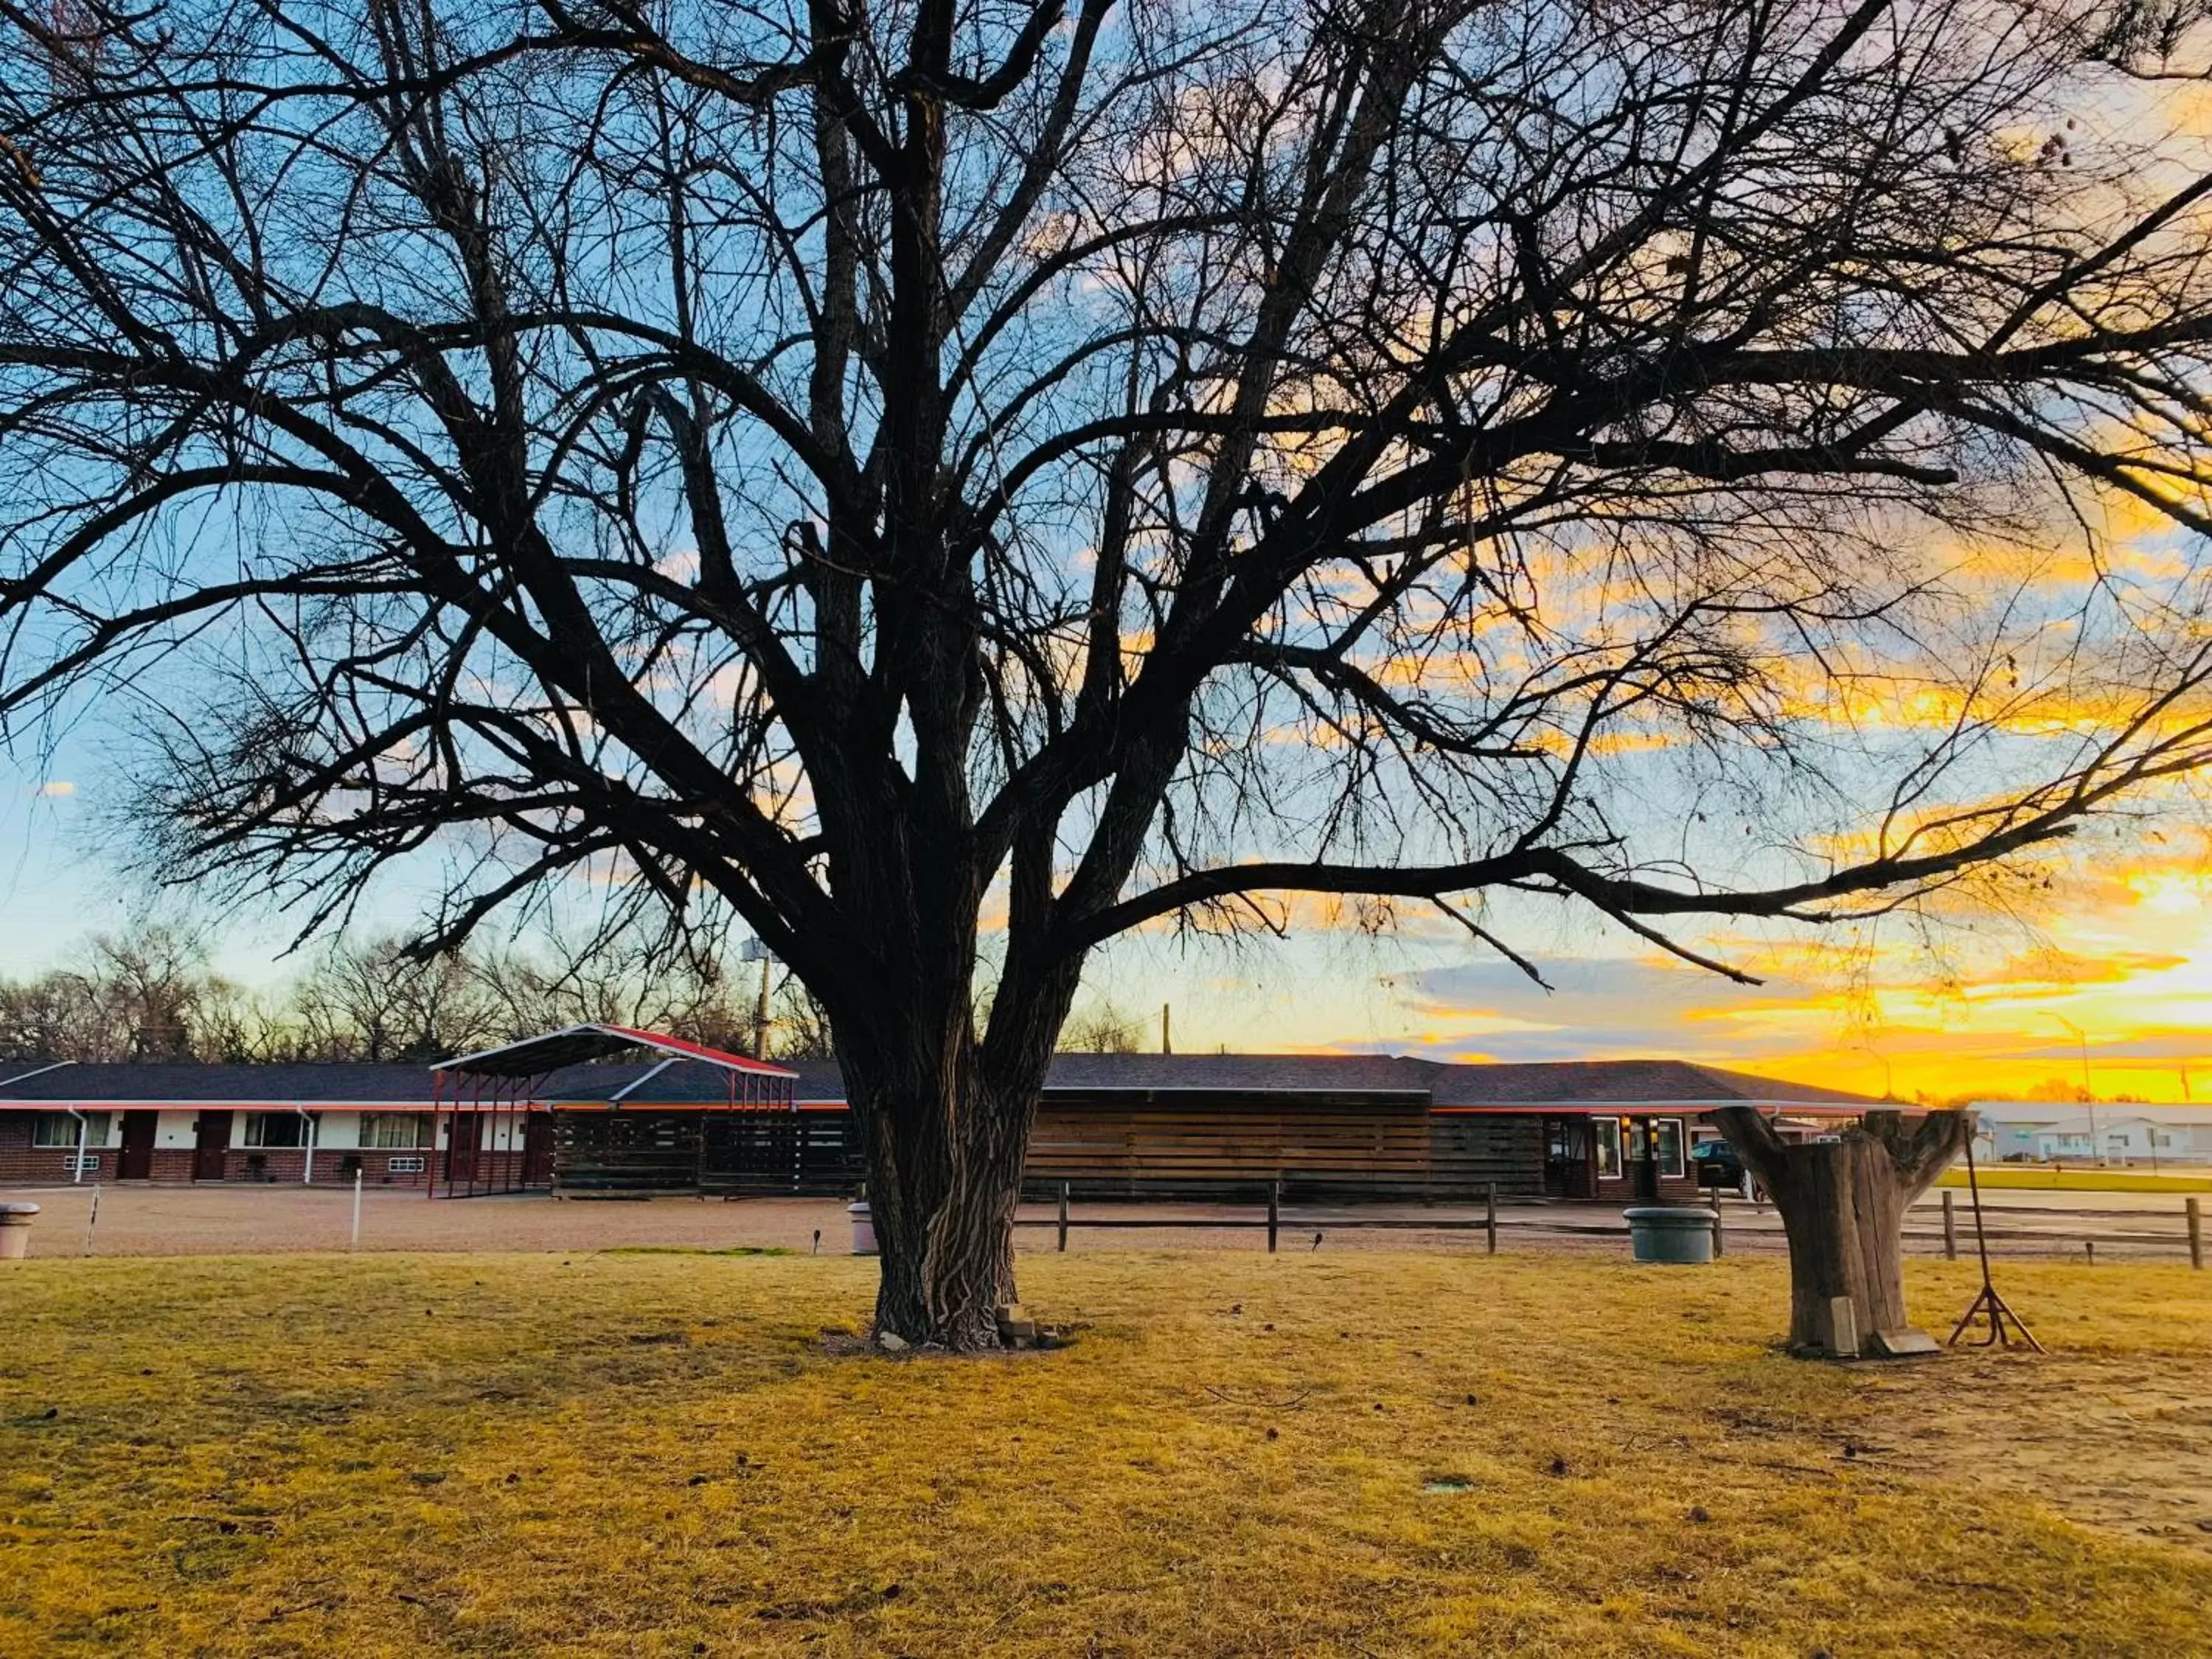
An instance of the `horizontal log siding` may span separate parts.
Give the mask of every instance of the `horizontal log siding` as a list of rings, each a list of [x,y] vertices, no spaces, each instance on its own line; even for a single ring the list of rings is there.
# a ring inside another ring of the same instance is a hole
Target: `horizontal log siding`
[[[1468,1200],[1493,1182],[1502,1195],[1540,1194],[1544,1151],[1539,1116],[1433,1117],[1420,1095],[1307,1094],[1290,1097],[1226,1091],[1055,1093],[1040,1107],[1024,1170],[1024,1194],[1037,1200],[1056,1196],[1065,1184],[1076,1197],[1255,1200],[1279,1181],[1287,1201]],[[865,1175],[846,1112],[664,1112],[635,1109],[556,1114],[559,1186],[568,1190],[682,1191],[832,1195],[854,1191]]]
[[[1429,1122],[1432,1175],[1438,1183],[1462,1192],[1477,1191],[1493,1182],[1500,1196],[1540,1196],[1544,1188],[1545,1149],[1542,1118],[1533,1115],[1473,1114],[1433,1116]]]
[[[555,1113],[556,1189],[633,1191],[695,1191],[699,1182],[701,1112],[556,1112]]]
[[[1439,1171],[1433,1164],[1431,1121],[1422,1096],[1304,1093],[1293,1097],[1192,1091],[1084,1094],[1055,1091],[1040,1108],[1024,1174],[1024,1188],[1032,1197],[1055,1194],[1063,1183],[1078,1197],[1249,1197],[1279,1180],[1289,1200],[1465,1196],[1471,1189],[1458,1170]]]

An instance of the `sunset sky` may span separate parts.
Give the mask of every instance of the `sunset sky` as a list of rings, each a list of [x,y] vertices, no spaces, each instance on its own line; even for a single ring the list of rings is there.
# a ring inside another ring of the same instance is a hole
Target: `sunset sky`
[[[2021,921],[1972,916],[1928,934],[1899,925],[1874,939],[1707,933],[1699,940],[1765,981],[1738,987],[1557,912],[1522,915],[1515,943],[1534,956],[1555,988],[1547,994],[1507,963],[1419,916],[1376,939],[1315,915],[1287,940],[1187,946],[1157,934],[1123,942],[1097,963],[1091,998],[1145,1024],[1147,1048],[1157,1044],[1159,1005],[1170,1002],[1178,1049],[1374,1049],[1473,1060],[1673,1054],[1873,1092],[2002,1097],[2081,1076],[2081,1048],[2067,1022],[2086,1033],[2095,1092],[2180,1100],[2185,1067],[2198,1099],[2212,1098],[2212,843],[2179,811],[2147,827],[2099,830],[2039,914]],[[20,975],[60,961],[88,931],[124,925],[131,909],[96,834],[99,755],[90,743],[72,757],[84,779],[1,774],[0,972]],[[276,958],[282,934],[263,919],[242,916],[222,927],[219,966],[247,983],[280,981],[291,966]]]
[[[2025,909],[1963,908],[1936,920],[1892,919],[1873,931],[1684,929],[1676,937],[1761,979],[1745,987],[1691,967],[1588,917],[1536,906],[1501,910],[1498,930],[1551,981],[1547,991],[1440,919],[1415,912],[1377,936],[1303,908],[1289,939],[1184,944],[1163,928],[1118,942],[1095,958],[1086,1003],[1139,1021],[1156,1046],[1160,1006],[1171,1004],[1178,1049],[1370,1050],[1501,1060],[1667,1055],[1743,1066],[1796,1079],[1906,1097],[2002,1097],[2087,1078],[2099,1096],[2212,1099],[2212,811],[2179,788],[2127,820],[2089,829],[2055,861]],[[95,712],[45,755],[27,746],[0,759],[0,973],[20,975],[67,961],[90,933],[126,926],[135,910],[102,827],[115,798],[115,756]],[[1788,714],[1900,752],[1948,726],[1960,710],[1948,659],[1870,662],[1814,678]],[[1996,611],[2069,590],[2090,568],[2071,527],[2074,501],[2046,538],[1926,548],[1929,568],[1951,567],[1959,591]],[[1990,723],[2008,744],[2062,741],[2100,726],[2110,709],[2075,701],[2061,665],[2074,636],[2031,621],[2009,703]],[[2141,504],[2107,498],[2098,539],[2101,577],[2149,591],[2190,586],[2203,556]],[[279,921],[247,912],[223,916],[216,931],[218,969],[247,984],[273,985],[292,972]],[[2187,87],[2160,93],[2160,117],[2194,137],[2212,130],[2212,94]],[[382,896],[363,931],[402,931],[415,909],[404,890]],[[1625,725],[1610,739],[1625,753],[1642,740]],[[1778,839],[1810,847],[1818,837],[1777,830]],[[1662,804],[1644,814],[1665,827]]]

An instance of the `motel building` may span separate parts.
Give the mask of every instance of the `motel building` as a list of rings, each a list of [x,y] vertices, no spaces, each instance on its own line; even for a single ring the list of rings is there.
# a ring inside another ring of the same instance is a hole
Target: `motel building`
[[[137,1182],[408,1188],[440,1199],[517,1192],[848,1195],[864,1182],[863,1158],[835,1062],[780,1066],[631,1028],[583,1024],[428,1066],[409,1064],[24,1064],[0,1068],[0,1188]],[[1289,1200],[1465,1201],[1492,1188],[1502,1197],[1629,1203],[1694,1197],[1693,1146],[1716,1135],[1709,1115],[1720,1106],[1753,1105],[1793,1138],[1831,1133],[1864,1112],[1899,1103],[1665,1059],[1468,1065],[1382,1055],[1066,1054],[1054,1062],[1036,1121],[1024,1184],[1032,1198],[1245,1200],[1278,1182]]]

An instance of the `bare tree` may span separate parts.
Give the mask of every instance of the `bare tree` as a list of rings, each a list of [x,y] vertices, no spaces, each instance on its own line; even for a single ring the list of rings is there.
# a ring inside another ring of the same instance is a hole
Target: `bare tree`
[[[615,932],[599,932],[583,941],[555,936],[532,951],[513,950],[479,960],[472,970],[489,1000],[498,1035],[511,1038],[574,1024],[599,1023],[661,1030],[723,1048],[750,1050],[754,1035],[755,1012],[712,956],[665,950],[665,941]]]
[[[1063,1026],[1060,1046],[1071,1052],[1104,1054],[1133,1054],[1139,1050],[1144,1034],[1143,1024],[1124,1014],[1109,1001],[1073,1012]]]
[[[424,956],[409,954],[401,940],[335,941],[292,991],[289,1000],[298,1021],[328,1057],[378,1061],[411,1060],[427,1062],[489,1042],[500,1029],[500,1008],[477,966],[458,951]]]
[[[882,1259],[879,1325],[915,1340],[986,1346],[1014,1286],[1010,1224],[1037,1091],[1091,950],[1139,923],[1282,927],[1297,894],[1340,896],[1378,926],[1400,905],[1436,906],[1533,974],[1510,930],[1542,904],[1577,905],[1694,963],[1738,973],[1682,927],[1701,917],[1862,918],[2004,870],[2207,758],[2203,462],[2211,307],[2202,155],[2126,113],[2199,45],[2194,11],[2071,0],[887,0],[887,3],[182,0],[149,10],[0,4],[0,471],[7,489],[0,704],[27,734],[99,688],[141,690],[148,801],[167,873],[289,903],[313,929],[395,863],[447,877],[417,948],[441,951],[555,883],[588,880],[680,928],[742,921],[821,999],[866,1144]],[[2172,527],[2163,562],[2137,560],[2101,530],[2116,500]]]
[[[22,981],[0,981],[0,1052],[10,1059],[95,1061],[187,1061],[222,1056],[237,1025],[233,1015],[240,994],[211,970],[204,940],[191,929],[155,923],[123,933],[95,934],[72,953],[74,961]]]
[[[796,976],[788,975],[776,988],[769,1025],[769,1057],[781,1061],[822,1060],[836,1057],[834,1029],[823,1002]]]

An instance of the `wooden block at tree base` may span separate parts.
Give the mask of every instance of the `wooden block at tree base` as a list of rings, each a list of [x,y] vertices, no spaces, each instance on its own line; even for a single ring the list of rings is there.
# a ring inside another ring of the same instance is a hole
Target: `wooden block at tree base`
[[[1830,1297],[1829,1309],[1829,1337],[1827,1350],[1831,1356],[1838,1358],[1856,1358],[1861,1351],[1856,1326],[1856,1310],[1850,1296]]]
[[[1940,1346],[1927,1332],[1915,1328],[1905,1328],[1895,1330],[1875,1332],[1869,1336],[1868,1352],[1876,1357],[1896,1358],[1934,1356],[1941,1352]]]

